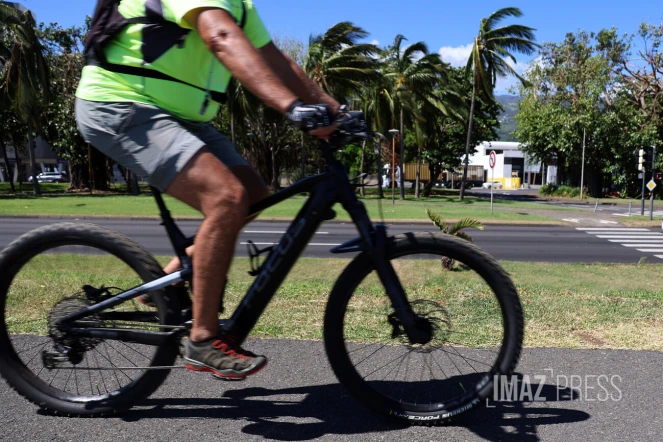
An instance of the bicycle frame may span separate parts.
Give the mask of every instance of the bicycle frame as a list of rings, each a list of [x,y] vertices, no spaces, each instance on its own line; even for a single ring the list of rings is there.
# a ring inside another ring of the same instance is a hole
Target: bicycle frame
[[[414,315],[398,278],[390,262],[384,258],[386,242],[386,228],[372,223],[364,206],[358,199],[341,162],[335,159],[332,153],[343,142],[333,139],[320,147],[328,169],[325,173],[304,179],[250,207],[250,217],[297,194],[310,192],[310,196],[278,244],[265,259],[255,280],[230,319],[221,323],[223,332],[235,337],[240,345],[251,331],[276,292],[322,223],[335,217],[332,207],[339,202],[348,213],[359,232],[359,237],[333,249],[332,253],[365,252],[372,254],[377,272],[411,343],[424,343],[430,337],[416,326]],[[66,317],[59,322],[66,324],[103,311],[146,293],[164,288],[184,280],[191,280],[193,273],[191,261],[186,254],[186,248],[194,243],[195,236],[185,237],[172,218],[159,192],[154,188],[154,193],[166,231],[175,250],[183,265],[183,269],[154,281],[131,289]],[[124,340],[152,345],[159,345],[173,338],[178,331],[162,332],[114,329],[70,328],[69,332],[77,336]]]

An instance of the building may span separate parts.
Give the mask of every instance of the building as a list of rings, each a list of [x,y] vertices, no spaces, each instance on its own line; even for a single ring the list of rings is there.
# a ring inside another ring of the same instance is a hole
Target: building
[[[530,161],[520,149],[520,142],[507,142],[493,141],[491,142],[484,142],[477,146],[475,153],[470,156],[469,165],[474,166],[482,166],[484,170],[484,181],[488,181],[493,179],[489,162],[490,151],[494,151],[496,155],[496,163],[494,169],[494,181],[500,181],[505,189],[517,189],[524,185],[529,186],[541,185],[544,178],[542,163]],[[557,179],[557,167],[553,165],[543,165],[545,169],[545,183],[555,183]]]
[[[22,181],[26,182],[31,175],[31,162],[27,151],[19,153],[20,167],[16,157],[16,152],[13,147],[7,146],[6,148],[9,164],[5,164],[4,158],[0,154],[0,182],[5,182],[9,181],[10,173],[13,181],[17,182],[20,176]],[[35,152],[35,159],[37,166],[37,173],[46,172],[64,172],[68,173],[68,163],[57,156],[47,143],[38,136],[35,140],[36,145]]]

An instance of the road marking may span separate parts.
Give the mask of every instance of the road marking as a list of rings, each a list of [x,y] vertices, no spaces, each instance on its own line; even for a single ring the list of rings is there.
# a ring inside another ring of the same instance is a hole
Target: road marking
[[[251,234],[284,234],[287,232],[283,231],[266,231],[268,230],[262,231],[251,231],[247,230],[242,233]],[[328,232],[316,232],[316,234],[323,235],[327,235],[330,233]]]
[[[624,239],[618,240],[609,240],[609,242],[622,243],[633,243],[654,242],[662,242],[663,244],[663,238],[659,239],[655,238],[651,238],[649,239],[644,239],[632,240],[628,239],[628,240]]]
[[[660,258],[658,259],[663,259],[663,255],[655,255],[655,257]]]
[[[603,224],[618,224],[618,222],[613,221],[601,220],[600,223]]]
[[[339,246],[343,244],[329,243],[308,243],[308,246]],[[276,245],[279,243],[269,242],[255,242],[252,244],[256,245],[265,246],[271,246]],[[239,244],[243,245],[247,245],[250,243],[246,242],[242,242]]]
[[[663,246],[663,243],[659,243],[661,242],[657,243],[653,243],[637,244],[621,244],[625,247],[659,247]]]
[[[663,249],[637,249],[638,251],[648,253],[663,253]]]
[[[615,231],[636,232],[648,232],[651,230],[644,228],[576,228],[576,230],[585,231]]]
[[[612,239],[643,239],[652,238],[663,237],[663,235],[661,234],[655,234],[647,236],[648,235],[640,234],[635,234],[633,235],[596,235],[597,238]]]

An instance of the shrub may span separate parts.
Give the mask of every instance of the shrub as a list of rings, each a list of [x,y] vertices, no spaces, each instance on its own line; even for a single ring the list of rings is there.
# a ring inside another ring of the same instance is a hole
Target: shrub
[[[549,184],[542,185],[539,191],[540,194],[546,196],[552,196],[554,195],[556,190],[557,190],[557,185],[551,183]]]

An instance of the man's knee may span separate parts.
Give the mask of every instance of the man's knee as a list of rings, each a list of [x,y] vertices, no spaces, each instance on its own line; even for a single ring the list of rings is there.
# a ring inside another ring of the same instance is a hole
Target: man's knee
[[[227,184],[218,189],[218,191],[211,193],[203,197],[203,213],[206,218],[220,218],[235,225],[239,228],[248,214],[249,208],[249,198],[247,190],[239,183]]]

